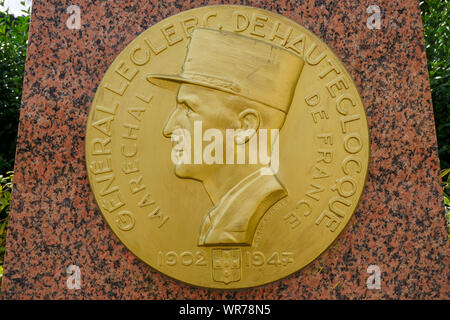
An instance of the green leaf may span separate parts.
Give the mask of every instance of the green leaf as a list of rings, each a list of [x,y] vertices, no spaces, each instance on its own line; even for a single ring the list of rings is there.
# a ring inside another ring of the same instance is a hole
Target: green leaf
[[[6,221],[2,223],[0,227],[0,236],[2,236],[4,231],[5,231],[5,230],[7,223]]]

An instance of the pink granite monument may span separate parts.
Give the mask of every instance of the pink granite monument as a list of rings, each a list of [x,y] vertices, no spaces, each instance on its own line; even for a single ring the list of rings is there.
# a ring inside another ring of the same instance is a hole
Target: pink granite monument
[[[439,165],[423,35],[418,0],[376,2],[381,11],[380,28],[368,28],[367,21],[372,14],[366,11],[375,2],[367,0],[355,1],[321,0],[289,1],[285,0],[215,1],[97,1],[35,0],[33,6],[15,168],[15,179],[2,287],[4,299],[245,299],[449,299],[449,253],[439,176]],[[121,244],[106,224],[90,190],[85,166],[84,141],[88,113],[98,85],[111,62],[139,34],[160,20],[184,10],[212,4],[245,4],[279,13],[308,28],[330,46],[346,66],[359,88],[366,108],[371,138],[371,153],[368,180],[358,208],[347,227],[330,248],[311,264],[291,276],[265,286],[235,291],[214,290],[194,287],[172,279],[154,270],[137,258]],[[69,265],[80,266],[81,289],[67,288],[68,270]],[[80,29],[69,29],[67,8],[75,3],[80,9]],[[380,269],[380,289],[370,288],[366,284],[372,264]]]

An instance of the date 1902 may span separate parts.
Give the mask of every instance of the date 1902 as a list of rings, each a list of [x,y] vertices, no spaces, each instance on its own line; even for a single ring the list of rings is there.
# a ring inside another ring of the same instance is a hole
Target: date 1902
[[[185,266],[192,266],[190,265],[199,266],[207,266],[206,255],[204,251],[199,250],[195,252],[186,251],[179,253],[173,252],[175,251],[170,251],[164,254],[161,250],[158,253],[158,265],[160,266],[165,265],[170,266],[174,266],[178,264]]]

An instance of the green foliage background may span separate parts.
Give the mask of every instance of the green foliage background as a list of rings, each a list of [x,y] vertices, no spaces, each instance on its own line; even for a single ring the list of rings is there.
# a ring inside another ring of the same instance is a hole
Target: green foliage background
[[[449,16],[450,10],[450,2],[446,0],[425,0],[420,3],[424,33],[430,83],[431,89],[439,152],[440,163],[442,168],[441,172],[442,186],[444,194],[444,204],[446,215],[448,236],[450,242],[450,168],[450,136],[450,110],[449,106],[450,96],[450,20]]]
[[[11,196],[12,185],[13,179],[13,172],[7,172],[6,176],[0,175],[0,293],[1,291],[1,281],[3,273],[3,265],[5,249],[8,220],[10,208]]]
[[[7,13],[0,13],[0,156],[0,293],[1,291],[1,279],[3,271],[3,262],[13,176],[9,171],[13,169],[24,73],[30,16],[31,12],[27,11],[25,16],[15,17]],[[449,110],[450,90],[450,21],[449,17],[450,3],[446,0],[425,0],[420,3],[425,40],[427,57],[438,143],[441,168],[450,168],[450,114]],[[450,169],[441,171],[442,182],[448,227],[450,233]],[[0,5],[4,5],[4,1],[0,0]],[[2,175],[5,171],[7,175]]]
[[[450,2],[446,0],[425,0],[420,3],[424,32],[428,65],[429,77],[431,88],[438,143],[441,168],[450,168],[450,112],[449,108],[450,94],[450,19],[449,15],[450,11]]]
[[[24,73],[26,54],[30,16],[28,11],[26,16],[15,17],[7,13],[0,13],[0,72],[1,76],[0,81],[0,174],[13,170],[16,142]],[[4,2],[0,0],[0,5]]]
[[[25,16],[14,17],[7,12],[6,13],[0,12],[0,72],[1,76],[0,81],[0,294],[1,292],[1,283],[3,272],[3,264],[5,248],[10,205],[13,175],[11,171],[13,169],[15,153],[17,132],[20,110],[26,55],[29,25],[30,21],[30,12],[28,9]],[[4,1],[0,1],[0,5],[4,6]]]

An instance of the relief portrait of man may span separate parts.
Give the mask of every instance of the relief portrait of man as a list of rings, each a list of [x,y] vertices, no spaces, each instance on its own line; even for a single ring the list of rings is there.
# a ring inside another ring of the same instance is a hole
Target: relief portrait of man
[[[194,122],[201,121],[203,131],[212,128],[220,130],[225,138],[227,129],[233,129],[239,134],[246,135],[249,131],[258,136],[260,129],[281,129],[287,116],[304,62],[301,58],[282,48],[240,34],[203,28],[198,28],[193,31],[188,47],[181,74],[149,74],[146,79],[156,85],[168,88],[170,82],[177,92],[175,107],[168,119],[163,130],[164,137],[171,138],[177,129],[184,129],[194,137]],[[232,143],[225,143],[224,162],[208,164],[180,163],[175,164],[175,175],[180,178],[197,180],[202,183],[213,204],[210,210],[206,212],[199,232],[198,246],[213,246],[224,245],[245,246],[251,245],[259,222],[267,210],[281,199],[287,196],[287,192],[275,174],[262,174],[262,170],[268,170],[268,164],[225,164],[225,154],[237,151],[237,144],[248,144],[248,139],[234,139]],[[267,148],[270,155],[271,143]]]

